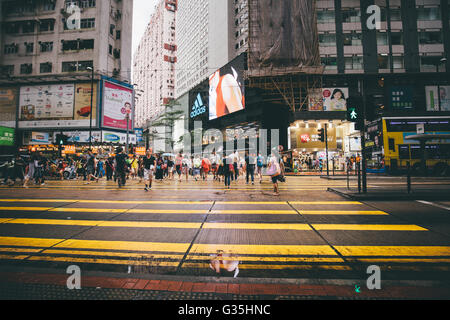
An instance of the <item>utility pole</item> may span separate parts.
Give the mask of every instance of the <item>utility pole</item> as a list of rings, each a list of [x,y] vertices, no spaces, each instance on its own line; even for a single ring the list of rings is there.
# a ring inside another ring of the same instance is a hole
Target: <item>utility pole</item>
[[[89,140],[89,149],[92,149],[92,117],[94,108],[93,107],[93,94],[94,88],[93,90],[94,84],[94,68],[88,67],[85,69],[93,71],[92,72],[91,77],[91,92],[90,111],[90,121]]]
[[[360,86],[360,90],[363,102],[362,115],[361,136],[361,147],[362,175],[362,190],[365,195],[367,192],[367,168],[365,144],[365,138],[366,132],[365,128],[366,110],[366,97],[364,87],[364,78],[361,78],[363,79],[359,82]]]
[[[329,160],[328,143],[328,133],[327,135],[328,124],[325,124],[325,137],[326,151],[327,171],[327,175],[329,178]]]

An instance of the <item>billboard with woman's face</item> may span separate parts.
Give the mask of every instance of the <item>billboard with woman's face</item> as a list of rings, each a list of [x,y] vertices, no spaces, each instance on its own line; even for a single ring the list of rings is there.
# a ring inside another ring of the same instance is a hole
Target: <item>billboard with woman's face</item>
[[[245,89],[243,75],[245,60],[245,55],[241,55],[217,71],[209,77],[209,120],[213,120],[245,109]]]
[[[310,91],[309,96],[309,111],[347,111],[347,101],[349,93],[348,88],[325,88],[321,90]]]
[[[128,127],[129,131],[133,129],[133,114],[132,110],[133,90],[129,88],[110,82],[104,80],[103,113],[102,126],[104,127],[123,130],[127,130],[127,119],[126,121],[127,113],[129,116]]]

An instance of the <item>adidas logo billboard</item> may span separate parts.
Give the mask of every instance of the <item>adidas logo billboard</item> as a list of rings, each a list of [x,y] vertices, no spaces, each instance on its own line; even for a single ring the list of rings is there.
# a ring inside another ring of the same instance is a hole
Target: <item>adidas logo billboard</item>
[[[198,93],[197,97],[192,107],[192,111],[190,114],[190,118],[194,118],[207,112],[206,107],[204,104],[200,93]]]

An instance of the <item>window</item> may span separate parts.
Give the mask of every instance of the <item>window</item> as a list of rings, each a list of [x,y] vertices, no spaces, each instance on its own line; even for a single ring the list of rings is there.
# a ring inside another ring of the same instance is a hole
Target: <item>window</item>
[[[388,33],[386,32],[377,32],[377,45],[380,46],[387,46],[389,44],[388,37]]]
[[[88,71],[87,68],[88,67],[94,68],[93,67],[93,61],[82,61],[76,62],[78,61],[74,61],[70,62],[63,62],[62,65],[62,72],[83,72]]]
[[[442,56],[422,56],[420,57],[421,67],[423,68],[437,70],[438,66],[440,65],[440,61],[442,58]]]
[[[40,66],[40,73],[51,73],[52,71],[52,63],[48,62],[44,63],[41,63]]]
[[[11,44],[9,45],[5,45],[4,48],[4,54],[13,54],[18,53],[18,45],[16,44]]]
[[[401,9],[399,8],[391,8],[390,11],[390,17],[391,21],[402,21]]]
[[[41,42],[40,44],[40,48],[41,52],[49,52],[53,51],[53,42]]]
[[[319,34],[319,42],[320,46],[326,47],[330,47],[336,46],[336,34]]]
[[[95,18],[91,18],[89,19],[81,19],[80,26],[83,29],[88,29],[95,28]]]
[[[109,45],[109,50],[108,51],[111,56],[113,53],[113,49],[112,45]]]
[[[94,49],[94,40],[92,39],[88,39],[90,40],[80,40],[79,43],[79,49],[81,50]]]
[[[33,33],[35,29],[35,22],[33,21],[27,21],[23,23],[22,28],[22,33]]]
[[[121,38],[121,32],[122,31],[118,30],[116,32],[116,40],[120,40]]]
[[[439,7],[423,8],[424,7],[417,8],[417,16],[419,21],[432,21],[441,20],[441,16],[440,7],[438,6]]]
[[[54,25],[55,21],[53,20],[42,20],[39,26],[39,30],[40,32],[53,31],[54,29]]]
[[[115,25],[111,24],[110,27],[110,35],[114,35],[114,33]]]
[[[391,37],[392,45],[403,45],[403,32],[399,31],[400,32],[391,32]]]
[[[443,42],[442,36],[442,32],[440,31],[419,31],[419,43],[423,45],[432,44],[442,44]]]
[[[43,3],[42,8],[43,11],[54,11],[55,9],[55,1],[47,1]]]
[[[32,72],[32,64],[21,64],[20,69],[20,74],[31,74]]]
[[[324,68],[327,70],[336,70],[338,69],[337,64],[337,57],[330,57],[326,56],[328,57],[321,57],[321,64],[326,67]]]
[[[404,69],[404,57],[402,56],[394,56],[393,59],[393,68],[396,69]]]
[[[363,70],[363,57],[359,56],[353,56],[351,57],[345,57],[345,69],[348,70]]]
[[[0,74],[5,75],[13,75],[14,73],[14,65],[6,65],[4,66],[0,66]]]
[[[390,69],[389,60],[389,58],[387,54],[380,54],[382,55],[378,55],[378,63],[379,69]]]
[[[34,51],[34,43],[25,43],[26,53],[33,53]]]
[[[344,34],[344,46],[361,46],[362,44],[362,34],[360,33],[346,33],[348,34]]]
[[[344,23],[348,23],[361,22],[361,13],[360,9],[350,8],[343,8],[342,11],[342,18]]]
[[[317,11],[317,17],[318,23],[335,23],[335,11],[331,11],[327,10],[325,11]]]

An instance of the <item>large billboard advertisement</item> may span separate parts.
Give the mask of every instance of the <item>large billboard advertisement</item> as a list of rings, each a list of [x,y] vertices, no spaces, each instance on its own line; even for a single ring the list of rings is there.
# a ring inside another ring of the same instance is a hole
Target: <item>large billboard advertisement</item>
[[[133,114],[132,110],[133,104],[133,90],[129,88],[108,81],[104,81],[103,111],[102,126],[104,127],[123,130],[127,130],[127,119],[126,121],[127,110],[131,110],[128,126],[129,131],[133,129]]]
[[[65,119],[66,120],[73,119],[74,107],[74,84],[68,84],[66,85],[56,85],[34,86],[25,86],[20,88],[20,109],[19,113],[20,121],[49,120]]]
[[[241,55],[217,71],[209,77],[209,120],[213,120],[245,109],[245,90],[243,74],[245,63],[245,55]]]
[[[319,90],[311,90],[309,93],[309,111],[347,111],[347,101],[349,94],[349,88],[324,88]]]
[[[4,88],[0,87],[0,126],[14,128],[16,124],[16,108],[18,96],[18,88]]]
[[[90,106],[91,100],[91,83],[85,83],[83,84],[62,84],[39,86],[24,86],[20,88],[19,109],[19,128],[59,128],[72,127],[85,128],[90,127],[91,122],[90,115],[91,110]],[[96,126],[97,122],[97,84],[94,82],[93,103],[92,126]]]

